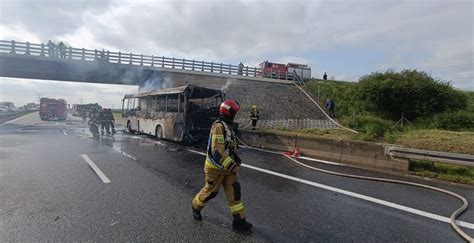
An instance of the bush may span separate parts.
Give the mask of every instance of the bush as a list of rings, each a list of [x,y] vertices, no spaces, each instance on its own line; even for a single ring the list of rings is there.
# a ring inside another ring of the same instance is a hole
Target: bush
[[[344,125],[345,125],[358,131],[365,133],[360,139],[366,140],[370,140],[384,136],[388,136],[385,134],[390,132],[393,126],[393,122],[378,117],[367,115],[362,115],[354,118],[348,117],[343,120]]]
[[[359,99],[365,101],[367,111],[376,113],[391,119],[399,119],[402,113],[410,120],[414,120],[420,117],[428,117],[446,111],[456,111],[468,108],[468,98],[466,94],[454,89],[449,82],[444,82],[439,80],[435,80],[426,73],[415,70],[404,70],[399,73],[389,70],[382,73],[378,72],[365,76],[361,78],[358,87]]]
[[[468,105],[466,110],[472,112],[474,112],[474,91],[462,91],[466,96],[468,101]]]
[[[344,82],[326,81],[311,81],[307,83],[308,87],[308,91],[313,94],[313,98],[318,96],[318,89],[319,87],[320,100],[321,104],[325,105],[326,99],[331,98],[335,103],[335,112],[338,117],[352,115],[353,112],[359,113],[364,110],[362,102],[358,99],[357,90],[357,83]]]
[[[456,112],[451,112],[443,113],[433,116],[428,123],[431,128],[435,128],[448,130],[463,131],[474,131],[474,112],[464,111],[460,111]]]

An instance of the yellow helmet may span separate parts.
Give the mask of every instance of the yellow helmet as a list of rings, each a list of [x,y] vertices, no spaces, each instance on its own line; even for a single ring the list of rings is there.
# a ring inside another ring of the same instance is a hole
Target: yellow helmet
[[[256,109],[258,107],[256,105],[252,105],[252,109]]]

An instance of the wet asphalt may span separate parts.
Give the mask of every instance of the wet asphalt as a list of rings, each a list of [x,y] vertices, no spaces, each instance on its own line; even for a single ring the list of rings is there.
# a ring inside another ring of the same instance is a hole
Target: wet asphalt
[[[461,238],[452,230],[449,224],[316,187],[243,167],[238,174],[242,185],[242,197],[247,209],[248,219],[255,226],[251,234],[232,231],[231,218],[223,190],[215,199],[211,200],[203,211],[203,222],[195,222],[190,213],[191,200],[203,185],[203,156],[187,150],[203,151],[202,147],[189,147],[154,139],[145,135],[130,134],[122,131],[97,141],[93,140],[84,124],[76,118],[66,122],[41,121],[37,115],[32,115],[13,123],[0,126],[0,242],[60,241],[133,241],[262,242],[394,242],[462,242]],[[239,151],[245,164],[365,195],[448,217],[461,204],[457,200],[442,194],[413,187],[339,177],[309,170],[293,163],[282,156],[244,148]],[[424,183],[454,191],[474,202],[474,189],[403,177],[384,175],[351,168],[328,165],[300,160],[315,167],[350,173],[393,178]],[[80,155],[86,154],[112,182],[105,185]],[[459,219],[470,223],[474,223],[474,210],[470,209]],[[474,230],[464,228],[469,235],[474,235]]]

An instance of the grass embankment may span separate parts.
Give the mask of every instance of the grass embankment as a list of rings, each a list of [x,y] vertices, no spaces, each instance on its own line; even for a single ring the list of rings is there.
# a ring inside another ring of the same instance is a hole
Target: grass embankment
[[[267,130],[267,131],[275,134],[279,134],[293,136],[299,136],[312,138],[324,138],[340,140],[357,140],[357,134],[355,134],[351,132],[344,129],[338,129],[340,128],[336,129],[309,129],[293,130],[283,129]]]
[[[474,167],[470,166],[460,166],[441,163],[434,163],[423,161],[414,160],[409,163],[409,170],[415,173],[416,175],[425,177],[434,178],[446,181],[465,184],[472,185],[474,186]]]
[[[327,132],[319,130],[309,131],[299,131],[298,133],[337,139],[373,141],[400,144],[411,148],[468,154],[474,155],[474,92],[457,90],[448,82],[434,79],[426,73],[415,70],[405,70],[398,73],[388,70],[384,72],[377,72],[364,76],[356,83],[352,83],[314,80],[307,83],[309,92],[323,103],[328,98],[332,98],[336,104],[336,114],[343,125],[356,130],[362,134],[354,135],[339,131]],[[419,175],[457,182],[471,184],[474,179],[473,168],[465,166],[454,166],[446,164],[415,161],[410,163],[410,170]],[[397,123],[403,115],[405,119],[403,124]]]
[[[469,154],[474,155],[474,132],[462,132],[438,130],[414,130],[403,133],[397,138],[397,143],[413,148],[424,149],[457,153]],[[435,163],[424,161],[412,160],[410,163],[409,170],[419,176],[434,178],[447,181],[472,185],[474,185],[474,167],[470,166],[462,166],[440,163]]]
[[[113,112],[114,120],[115,118],[115,123],[118,125],[123,125],[123,121],[122,114],[121,112]]]
[[[426,130],[411,130],[400,134],[396,139],[396,143],[412,148],[440,151],[448,152],[457,153],[469,154],[474,155],[474,132],[466,132],[450,131],[442,130],[428,129]]]
[[[393,134],[390,141],[383,140],[382,142],[398,144],[411,148],[457,153],[468,154],[474,155],[474,132],[464,132],[428,129],[425,130],[410,130]],[[339,129],[311,129],[293,130],[281,129],[271,130],[272,133],[290,135],[295,135],[309,137],[334,139],[339,140],[366,141],[364,133],[356,134],[344,129],[337,128]]]

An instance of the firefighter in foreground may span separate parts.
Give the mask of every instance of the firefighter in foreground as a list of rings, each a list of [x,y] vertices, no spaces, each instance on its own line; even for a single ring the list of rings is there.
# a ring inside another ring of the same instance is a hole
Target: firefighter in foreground
[[[233,121],[236,114],[240,108],[239,104],[233,100],[225,100],[220,106],[220,117],[216,120],[212,126],[208,141],[207,152],[204,169],[205,175],[205,185],[195,197],[192,202],[193,218],[198,221],[202,220],[201,211],[204,207],[206,203],[217,195],[222,184],[223,185],[231,213],[233,217],[233,228],[237,230],[251,230],[252,224],[246,221],[245,208],[241,200],[241,189],[240,184],[237,179],[237,172],[240,168],[241,160],[235,152],[237,148],[237,142],[233,128]]]
[[[250,116],[252,128],[252,130],[255,130],[257,124],[257,120],[258,121],[260,117],[259,112],[256,105],[253,105],[251,110],[250,112]]]

